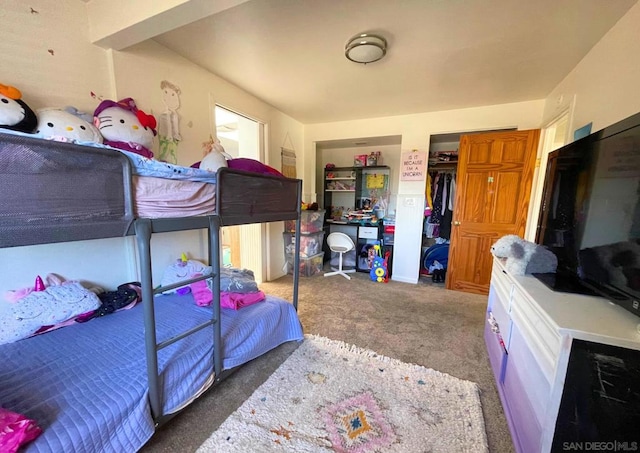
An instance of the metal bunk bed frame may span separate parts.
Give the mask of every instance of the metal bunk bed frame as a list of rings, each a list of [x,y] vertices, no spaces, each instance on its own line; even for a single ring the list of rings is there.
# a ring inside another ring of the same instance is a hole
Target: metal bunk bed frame
[[[138,251],[143,299],[146,355],[150,405],[156,428],[178,413],[164,414],[158,368],[158,351],[204,328],[212,327],[214,363],[214,380],[211,388],[235,370],[222,370],[222,347],[220,313],[220,228],[226,226],[289,220],[296,220],[295,244],[300,244],[301,189],[303,181],[224,168],[218,170],[216,186],[216,213],[206,216],[154,219],[134,218],[134,209],[131,164],[126,156],[113,150],[43,140],[29,137],[1,134],[0,139],[0,196],[6,205],[0,215],[0,248],[135,235]],[[211,274],[154,289],[152,279],[151,238],[154,233],[208,229],[208,257],[212,270]],[[205,279],[213,278],[212,319],[161,343],[157,344],[154,300],[155,294]],[[297,311],[300,257],[298,246],[295,251],[293,277],[293,306]],[[78,209],[95,204],[95,187],[103,187],[105,191],[96,212],[86,213],[86,209],[68,213],[70,200]],[[25,208],[24,199],[38,200]],[[21,189],[20,193],[11,192],[17,187]]]
[[[213,327],[214,381],[211,388],[236,370],[222,370],[222,347],[220,313],[220,261],[219,257],[220,243],[219,235],[221,227],[235,225],[285,220],[296,220],[295,244],[300,244],[301,180],[293,180],[297,186],[296,193],[296,213],[281,213],[269,208],[269,196],[276,196],[277,188],[283,181],[281,177],[263,176],[276,185],[269,188],[261,187],[260,198],[247,196],[246,192],[238,192],[225,187],[226,180],[233,187],[246,187],[246,176],[255,177],[255,174],[224,168],[217,172],[216,203],[217,215],[197,217],[162,219],[136,219],[132,225],[138,246],[144,307],[146,355],[151,410],[157,427],[174,417],[178,413],[163,414],[157,359],[158,351],[189,335],[209,326]],[[153,233],[200,229],[208,229],[209,262],[213,273],[164,287],[152,288],[151,237]],[[155,327],[155,316],[153,303],[145,303],[149,300],[153,301],[154,295],[207,278],[213,278],[213,286],[212,319],[181,334],[161,343],[157,343]],[[297,311],[300,257],[298,246],[295,251],[293,281],[293,305]]]

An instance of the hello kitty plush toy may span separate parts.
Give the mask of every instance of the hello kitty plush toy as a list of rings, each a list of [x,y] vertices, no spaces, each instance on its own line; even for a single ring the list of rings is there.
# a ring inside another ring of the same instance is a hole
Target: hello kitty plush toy
[[[103,139],[98,129],[93,123],[92,118],[72,107],[66,107],[65,109],[51,108],[37,110],[38,124],[36,132],[36,136],[46,139],[64,142],[79,143],[102,143]]]
[[[156,127],[157,123],[154,115],[148,115],[143,111],[138,109],[133,98],[127,98],[117,102],[110,100],[104,100],[99,104],[94,113],[94,124],[99,130],[104,139],[104,144],[109,146],[138,154],[148,158],[153,158],[152,146],[154,138],[157,134]]]

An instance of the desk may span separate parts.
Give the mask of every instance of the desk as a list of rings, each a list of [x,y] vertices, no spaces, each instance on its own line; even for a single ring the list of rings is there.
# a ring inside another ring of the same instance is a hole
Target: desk
[[[325,234],[325,239],[331,232],[341,232],[347,234],[354,242],[356,246],[355,256],[356,270],[360,272],[369,272],[370,268],[368,262],[367,255],[362,255],[366,250],[368,244],[380,243],[383,233],[383,225],[381,221],[374,224],[368,222],[358,223],[343,223],[327,222]],[[325,256],[330,257],[331,255],[330,251],[327,246],[325,249]]]

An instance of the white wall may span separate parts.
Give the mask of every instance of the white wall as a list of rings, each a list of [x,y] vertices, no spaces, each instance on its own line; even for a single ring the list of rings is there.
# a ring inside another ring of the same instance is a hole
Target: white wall
[[[62,107],[70,105],[92,113],[98,102],[90,93],[108,97],[112,95],[110,72],[105,50],[90,44],[85,5],[81,0],[61,0],[53,2],[48,0],[37,0],[26,2],[22,0],[3,0],[0,10],[1,35],[0,46],[3,62],[0,68],[0,83],[12,85],[22,90],[23,99],[33,110],[46,107]]]
[[[640,53],[636,50],[640,39],[640,4],[635,5],[544,100],[467,109],[303,126],[298,122],[233,86],[180,58],[153,42],[147,42],[125,52],[113,52],[113,59],[101,48],[91,45],[88,37],[86,4],[79,0],[33,0],[27,4],[20,0],[4,0],[0,12],[0,19],[3,25],[0,43],[4,63],[0,70],[0,83],[13,85],[22,90],[24,100],[33,108],[72,105],[91,112],[99,103],[90,93],[106,98],[133,96],[144,110],[160,112],[163,107],[159,93],[159,81],[166,78],[187,90],[180,112],[188,133],[180,149],[180,163],[191,164],[201,158],[201,142],[213,130],[210,107],[213,101],[265,122],[269,134],[267,163],[277,168],[280,164],[280,146],[294,147],[298,155],[298,176],[304,179],[303,200],[312,201],[316,197],[315,142],[357,137],[402,135],[401,151],[428,150],[430,134],[514,127],[521,129],[537,128],[551,119],[574,98],[575,104],[571,130],[593,121],[594,131],[640,111]],[[105,286],[119,284],[131,277],[131,241],[126,239],[103,240],[0,250],[0,261],[6,271],[0,275],[0,291],[33,284],[36,273],[58,272],[69,278],[83,278]],[[398,217],[394,279],[415,283],[418,275],[424,182],[398,182]],[[272,248],[268,278],[277,278],[283,258],[280,252],[282,241],[280,223],[274,223],[268,231],[268,240]]]
[[[434,134],[514,127],[521,129],[538,128],[554,119],[564,110],[571,107],[572,117],[569,125],[571,138],[575,129],[593,121],[593,132],[640,111],[640,53],[637,48],[640,41],[640,3],[638,3],[606,34],[571,72],[544,100],[460,110],[447,111],[403,116],[310,125],[306,127],[305,153],[315,157],[315,141],[371,136],[402,135],[402,152],[413,149],[428,150],[429,136]],[[419,247],[422,214],[413,202],[419,199],[419,207],[423,202],[424,182],[400,182],[398,190],[398,210],[392,279],[416,283],[419,266]],[[313,171],[306,171],[305,181],[315,177]]]
[[[574,99],[573,118],[570,124],[570,139],[572,140],[574,130],[593,121],[592,131],[596,131],[640,111],[640,52],[638,48],[640,41],[640,2],[627,12],[619,21],[591,50],[575,68],[556,86],[545,100],[543,125],[548,123]]]
[[[100,96],[106,100],[132,96],[143,110],[157,114],[164,110],[159,85],[164,78],[175,83],[182,89],[180,110],[184,141],[180,144],[179,164],[189,165],[201,159],[203,142],[214,132],[211,107],[216,102],[264,122],[269,132],[267,164],[280,168],[280,147],[287,135],[288,148],[303,150],[303,125],[245,92],[181,58],[153,42],[147,42],[125,52],[106,51],[89,43],[86,4],[79,0],[62,0],[54,2],[41,0],[26,3],[20,0],[5,0],[0,11],[3,26],[0,44],[3,54],[0,83],[14,85],[23,92],[23,98],[32,108],[73,106],[91,113],[98,105]],[[36,276],[54,272],[70,279],[82,279],[111,289],[120,284],[137,278],[133,241],[130,237],[100,240],[0,249],[0,262],[4,265],[0,277],[0,294],[7,290],[33,285]],[[275,249],[269,261],[267,278],[276,278],[281,275],[283,262],[282,225],[279,221],[267,228],[267,241]],[[170,246],[173,240],[162,237],[154,241],[160,261],[158,271],[174,259],[175,248]],[[189,238],[187,233],[178,233],[190,239],[184,245],[193,248],[193,256],[204,259],[202,237]],[[301,175],[304,160],[300,158],[298,170]]]
[[[0,11],[1,32],[0,47],[3,57],[3,63],[0,68],[0,83],[16,86],[22,91],[24,101],[34,110],[45,107],[62,107],[70,105],[92,113],[99,102],[91,94],[108,97],[112,95],[111,79],[108,61],[105,51],[89,43],[84,3],[78,0],[62,0],[54,2],[43,0],[25,2],[21,0],[5,0]],[[0,296],[5,290],[33,286],[36,275],[44,276],[48,273],[57,273],[68,279],[82,279],[107,287],[129,281],[132,275],[132,263],[125,258],[131,249],[131,242],[119,238],[99,241],[85,241],[70,243],[0,249],[0,261],[3,270],[0,274]]]
[[[181,88],[181,107],[179,111],[181,118],[181,134],[183,139],[178,148],[178,164],[189,166],[202,158],[202,145],[214,131],[214,108],[217,104],[265,124],[269,135],[266,145],[266,163],[280,169],[280,149],[286,138],[288,147],[302,148],[303,125],[287,117],[270,106],[229,83],[194,64],[154,41],[150,40],[125,50],[112,52],[115,86],[118,99],[132,96],[143,110],[156,114],[163,110],[160,84],[161,80],[168,80]],[[266,239],[268,257],[266,279],[274,279],[283,275],[284,256],[282,234],[283,229],[281,221],[267,226]],[[206,258],[206,251],[199,248],[199,244],[207,244],[194,232],[191,241],[185,241],[180,245],[193,256],[202,259]],[[160,270],[177,258],[170,253],[163,256],[155,256],[156,268]],[[139,68],[132,77],[132,68]]]
[[[401,153],[416,149],[428,152],[430,136],[436,134],[507,128],[531,129],[540,127],[543,109],[543,100],[474,108],[360,120],[309,125],[305,126],[305,157],[307,161],[316,161],[316,153],[315,142],[353,138],[398,135],[402,136]],[[396,223],[392,279],[410,283],[418,282],[422,230],[425,181],[399,181],[399,166],[391,178],[398,182],[396,205]],[[304,182],[315,181],[316,173],[314,168],[305,168]]]

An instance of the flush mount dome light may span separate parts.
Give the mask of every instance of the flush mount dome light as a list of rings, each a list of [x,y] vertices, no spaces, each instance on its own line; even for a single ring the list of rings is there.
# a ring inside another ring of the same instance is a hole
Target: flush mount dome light
[[[387,42],[384,37],[374,34],[366,33],[362,33],[355,36],[349,40],[345,47],[345,57],[354,62],[365,64],[374,62],[379,60],[385,56],[387,47]]]

